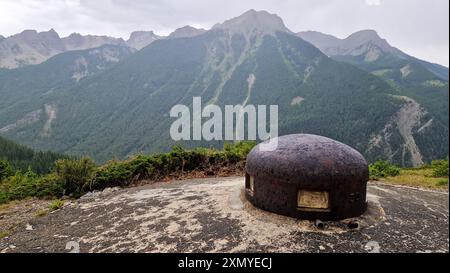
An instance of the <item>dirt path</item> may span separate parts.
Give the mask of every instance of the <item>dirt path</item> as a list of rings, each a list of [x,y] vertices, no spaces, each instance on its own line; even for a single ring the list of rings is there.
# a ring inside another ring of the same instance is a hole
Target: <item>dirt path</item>
[[[83,252],[351,252],[365,252],[369,251],[392,252],[448,252],[449,233],[448,222],[448,193],[437,192],[377,184],[370,184],[368,191],[369,211],[358,219],[361,227],[355,230],[348,229],[347,225],[348,221],[333,223],[325,230],[319,230],[310,221],[299,221],[265,212],[254,208],[242,198],[243,177],[233,178],[199,179],[157,184],[128,189],[108,189],[103,192],[88,195],[77,201],[65,205],[62,209],[43,217],[34,219],[8,236],[0,240],[0,252],[67,252],[66,247],[68,243]]]

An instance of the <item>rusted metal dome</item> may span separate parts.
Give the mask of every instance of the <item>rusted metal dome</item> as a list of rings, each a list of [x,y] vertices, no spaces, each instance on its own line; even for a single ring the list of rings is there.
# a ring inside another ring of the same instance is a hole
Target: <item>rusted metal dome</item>
[[[303,219],[338,220],[358,216],[365,212],[367,206],[366,201],[366,190],[369,173],[367,162],[359,152],[344,144],[328,138],[314,135],[300,134],[279,137],[277,149],[273,151],[265,151],[259,148],[261,144],[255,147],[248,155],[246,169],[246,197],[254,206],[280,214]]]

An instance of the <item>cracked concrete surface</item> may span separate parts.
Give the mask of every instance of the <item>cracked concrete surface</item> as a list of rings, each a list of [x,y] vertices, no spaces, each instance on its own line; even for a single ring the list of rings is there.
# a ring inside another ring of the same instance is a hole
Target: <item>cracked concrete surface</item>
[[[361,227],[351,230],[347,226],[350,220],[328,223],[328,228],[321,230],[315,227],[314,222],[297,220],[259,210],[251,206],[243,197],[244,178],[234,177],[232,178],[220,178],[198,179],[174,182],[167,182],[127,189],[108,189],[103,192],[89,194],[79,200],[68,203],[63,208],[44,217],[34,219],[0,241],[0,252],[68,252],[65,245],[79,245],[80,252],[364,252],[375,250],[382,252],[449,252],[448,201],[448,193],[430,191],[379,184],[369,184],[368,191],[369,211],[357,219]]]

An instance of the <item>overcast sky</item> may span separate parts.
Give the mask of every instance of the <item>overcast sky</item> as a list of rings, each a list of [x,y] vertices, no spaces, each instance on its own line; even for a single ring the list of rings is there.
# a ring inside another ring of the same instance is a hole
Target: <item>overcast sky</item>
[[[9,36],[25,29],[47,30],[53,28],[62,36],[66,36],[73,32],[84,34],[99,34],[127,38],[133,30],[152,30],[161,35],[166,35],[176,28],[186,25],[209,28],[216,23],[239,15],[249,9],[264,10],[280,15],[289,29],[295,32],[307,30],[314,30],[334,35],[343,38],[356,31],[363,29],[374,29],[393,45],[410,54],[423,59],[449,66],[449,0],[248,0],[0,0],[0,35]]]

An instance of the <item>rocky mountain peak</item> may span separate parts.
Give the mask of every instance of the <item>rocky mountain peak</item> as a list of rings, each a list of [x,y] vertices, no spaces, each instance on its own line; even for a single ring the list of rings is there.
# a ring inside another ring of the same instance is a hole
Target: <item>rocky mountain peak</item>
[[[71,34],[67,37],[65,38],[75,39],[79,39],[83,37],[81,34],[77,33],[73,33]]]
[[[108,44],[113,45],[126,45],[124,40],[106,36],[84,35],[78,33],[74,33],[67,37],[61,38],[57,32],[53,29],[41,32],[29,29],[6,38],[0,38],[0,67],[13,69],[18,67],[41,63],[58,54],[68,51],[95,48]]]
[[[18,34],[6,38],[1,41],[0,54],[2,57],[0,60],[0,67],[15,68],[20,65],[36,64],[41,62],[48,57],[60,53],[64,51],[64,46],[61,41],[61,39],[54,29],[48,30],[50,31],[39,32],[35,30],[25,30]]]
[[[387,52],[391,51],[392,47],[386,40],[381,38],[375,30],[363,30],[352,34],[346,38],[344,44],[348,46],[349,47],[355,47],[369,43],[373,43],[372,44],[377,46],[382,50]]]
[[[278,15],[270,13],[266,11],[257,11],[252,9],[239,16],[232,19],[228,20],[221,24],[216,24],[212,29],[225,29],[234,32],[240,32],[249,33],[253,32],[266,33],[271,33],[277,31],[283,31],[290,32],[286,27],[282,19]]]
[[[162,38],[162,37],[157,35],[152,31],[136,31],[131,33],[130,38],[126,41],[127,45],[138,50],[142,49],[143,48],[155,41]]]
[[[82,35],[78,33],[73,33],[70,35],[62,39],[66,50],[80,50],[99,47],[103,45],[109,44],[114,45],[122,45],[126,43],[121,39],[116,38],[107,36],[87,35]]]
[[[152,31],[135,31],[131,33],[128,41],[138,39],[149,36],[156,37],[157,35]]]
[[[301,32],[296,34],[301,38],[311,43],[329,56],[358,55],[371,52],[372,56],[376,51],[375,55],[379,56],[384,53],[389,53],[401,57],[405,55],[394,47],[389,44],[385,39],[381,38],[377,32],[369,29],[370,30],[361,30],[350,35],[344,39],[340,39],[331,35],[313,31]]]
[[[39,32],[35,30],[25,30],[18,34],[11,36],[13,37],[25,40],[44,39],[60,39],[59,35],[58,34],[54,29],[51,29],[48,31]]]
[[[59,34],[52,28],[50,30],[46,32],[41,32],[45,35],[58,36],[59,38]]]
[[[18,34],[14,35],[15,36],[30,37],[36,36],[39,33],[35,30],[27,29],[29,30],[25,30]]]
[[[207,31],[204,29],[198,29],[188,25],[177,29],[168,36],[168,38],[181,38],[192,37],[197,36]]]
[[[346,39],[356,38],[368,40],[380,40],[381,38],[378,34],[376,30],[370,29],[364,29],[366,30],[361,30],[354,33],[347,37],[349,38]]]

